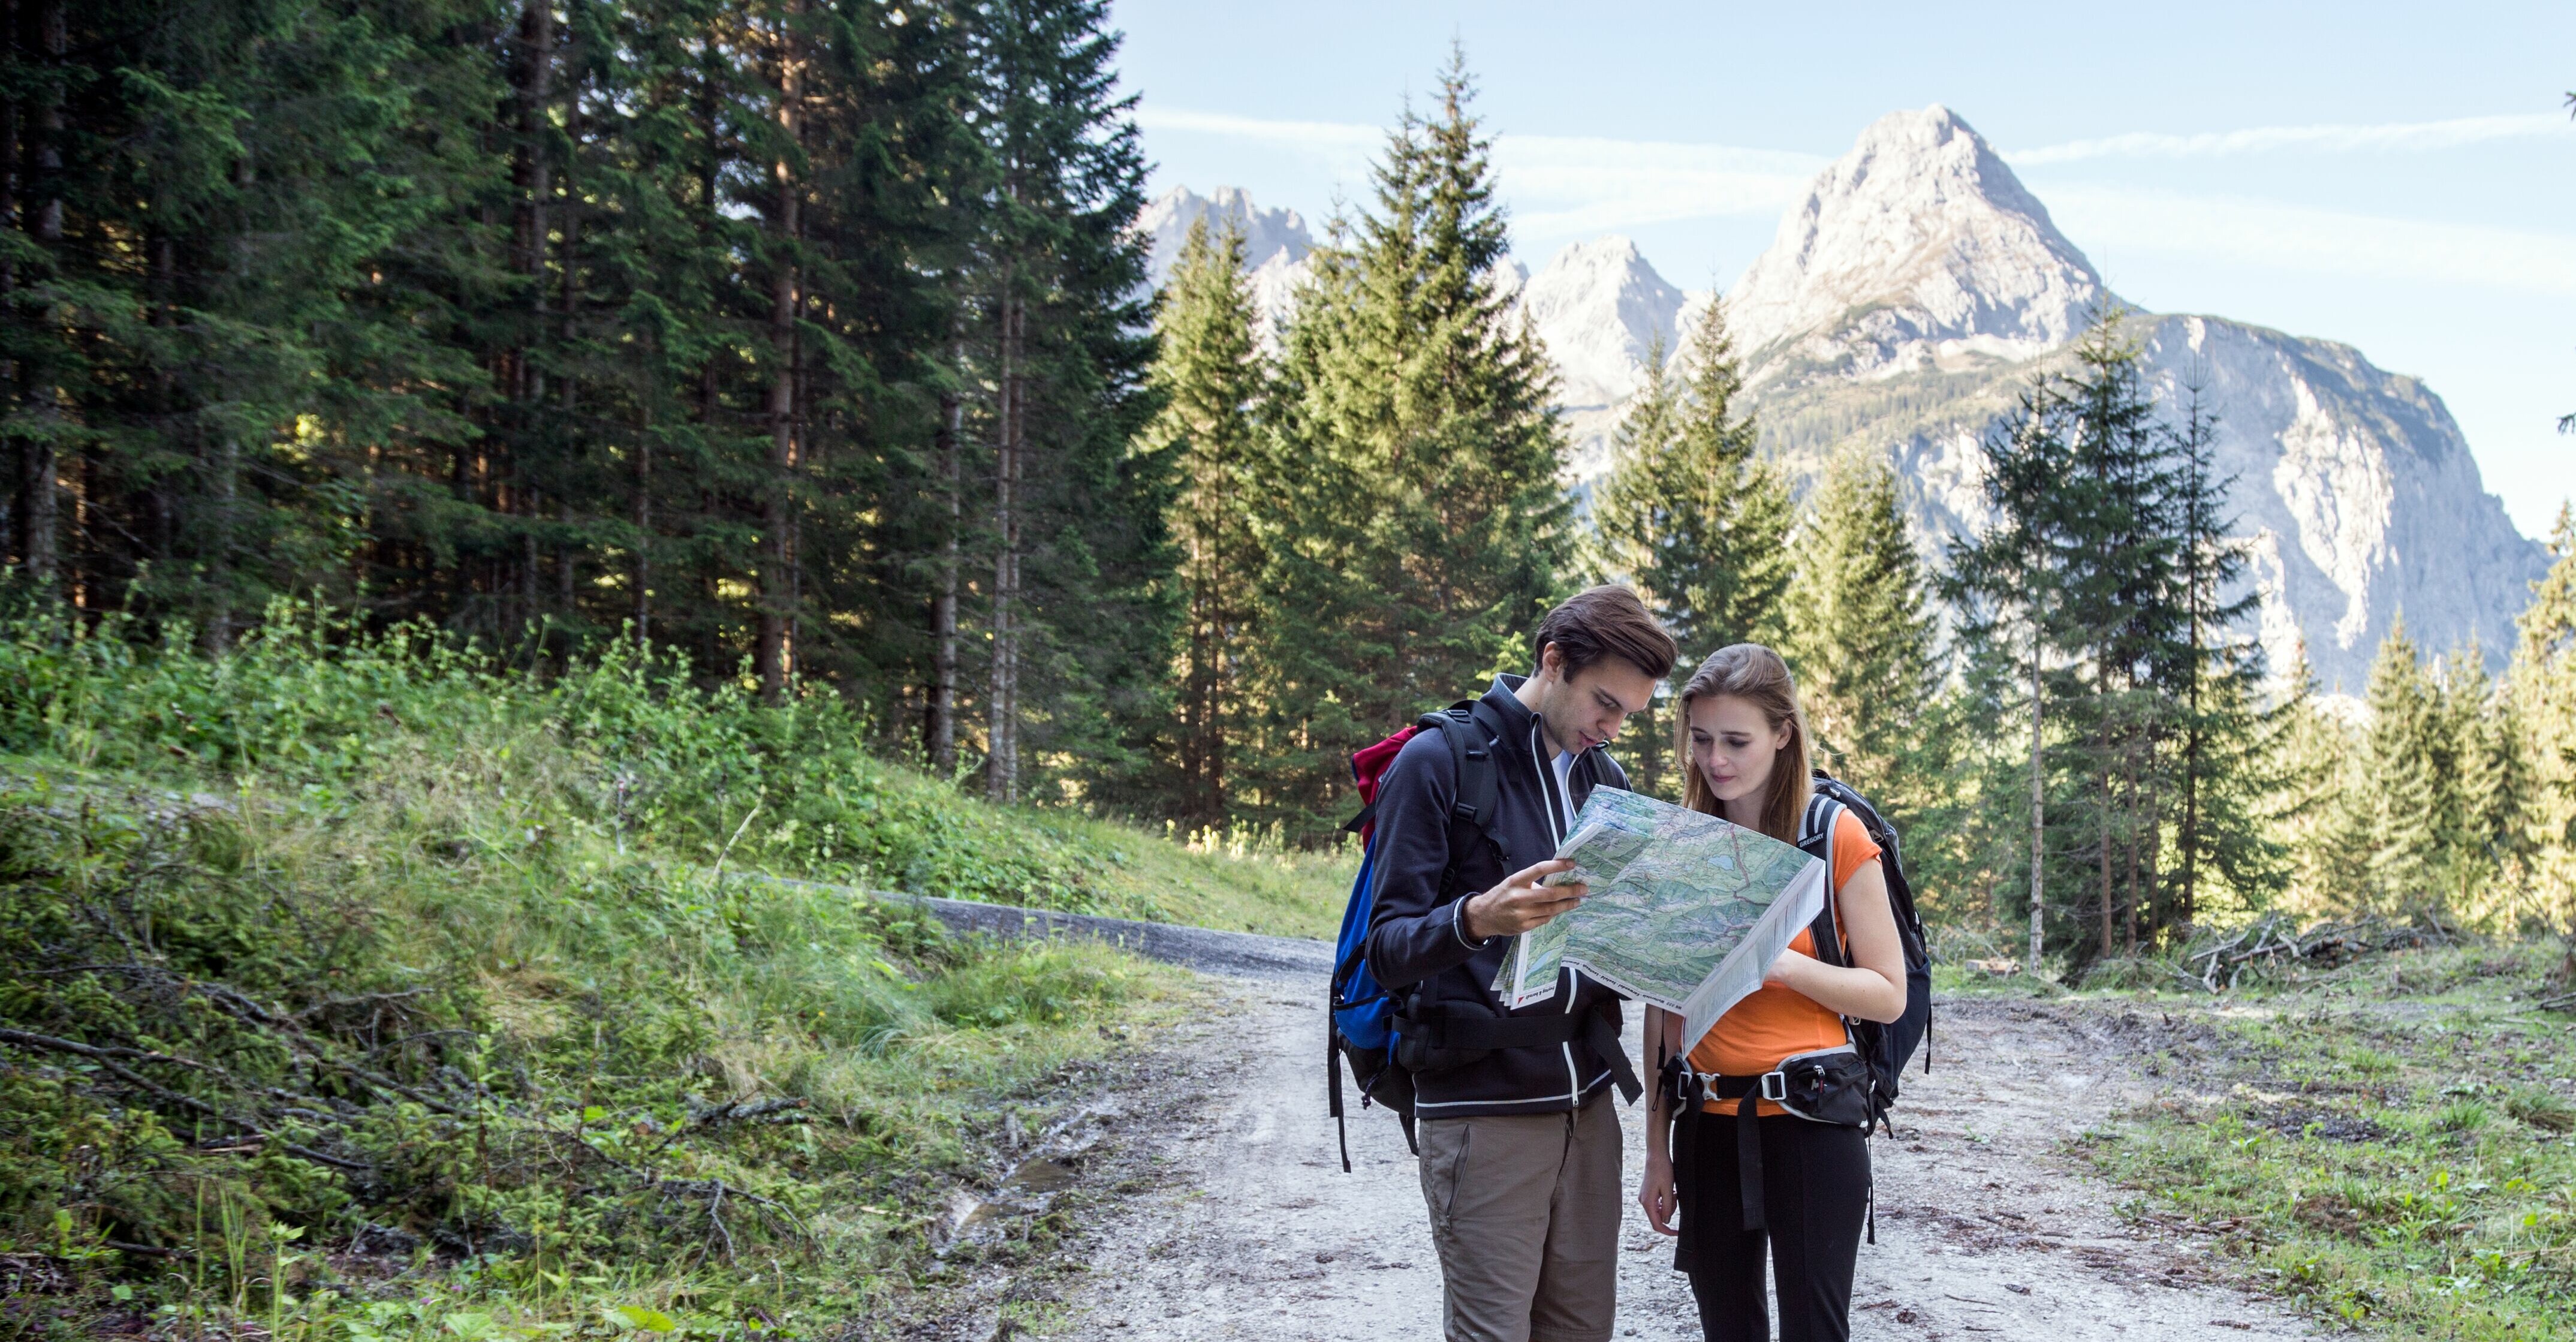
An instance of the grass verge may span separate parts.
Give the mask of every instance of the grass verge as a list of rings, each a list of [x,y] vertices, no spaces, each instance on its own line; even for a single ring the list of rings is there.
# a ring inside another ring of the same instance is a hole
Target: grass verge
[[[2569,1017],[2531,1007],[2556,947],[2489,945],[2377,955],[2299,986],[2235,994],[2153,1064],[2166,1077],[2183,1078],[2175,1094],[2086,1135],[2077,1150],[2107,1176],[2140,1192],[2134,1213],[2214,1234],[2251,1276],[2323,1317],[2389,1336],[2545,1342],[2576,1338],[2576,1058]]]
[[[1181,975],[1092,946],[955,941],[893,909],[756,883],[681,882],[580,832],[530,825],[513,846],[455,845],[450,812],[492,800],[460,787],[442,801],[402,793],[329,809],[173,806],[159,789],[114,795],[19,777],[0,795],[0,953],[14,966],[0,1018],[0,1269],[16,1279],[0,1328],[19,1337],[139,1331],[328,1339],[598,1337],[626,1333],[819,1335],[889,1311],[928,1267],[948,1190],[990,1176],[984,1143],[1010,1107],[1187,997]]]

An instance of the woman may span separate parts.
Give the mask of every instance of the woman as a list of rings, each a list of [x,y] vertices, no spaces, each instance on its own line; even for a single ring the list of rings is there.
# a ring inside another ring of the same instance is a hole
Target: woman
[[[1739,1148],[1739,1098],[1788,1058],[1849,1047],[1845,1018],[1893,1022],[1906,1005],[1903,953],[1876,847],[1857,818],[1841,812],[1832,839],[1831,904],[1850,968],[1819,961],[1812,929],[1800,932],[1769,970],[1764,986],[1731,1009],[1686,1055],[1713,1097],[1677,1137],[1668,1131],[1668,1092],[1656,1087],[1647,1118],[1648,1159],[1639,1202],[1657,1231],[1679,1237],[1675,1268],[1688,1274],[1710,1342],[1767,1342],[1770,1332],[1761,1272],[1767,1241],[1781,1310],[1780,1342],[1840,1342],[1847,1337],[1851,1283],[1871,1186],[1865,1128],[1799,1118],[1769,1100],[1758,1100],[1758,1163]],[[1788,668],[1768,647],[1740,643],[1709,656],[1684,687],[1677,742],[1686,806],[1793,844],[1811,793],[1810,746]],[[1644,1033],[1658,1068],[1683,1048],[1679,1016],[1648,1008]],[[1755,1198],[1745,1198],[1747,1168],[1760,1181]]]

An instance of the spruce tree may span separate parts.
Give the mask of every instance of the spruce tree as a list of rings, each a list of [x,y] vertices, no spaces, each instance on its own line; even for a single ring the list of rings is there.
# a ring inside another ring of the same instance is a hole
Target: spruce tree
[[[1212,238],[1204,218],[1193,222],[1159,304],[1160,351],[1150,382],[1162,405],[1140,439],[1139,451],[1166,456],[1177,483],[1168,526],[1181,551],[1177,582],[1185,616],[1176,669],[1181,713],[1172,810],[1197,825],[1214,825],[1225,820],[1233,757],[1241,750],[1242,660],[1252,641],[1259,559],[1252,528],[1251,475],[1256,466],[1257,413],[1264,383],[1240,232],[1231,224]]]
[[[2267,795],[2278,781],[2263,764],[2289,721],[2310,699],[2306,665],[2294,671],[2289,698],[2267,710],[2262,705],[2262,646],[2242,630],[2260,598],[2240,581],[2246,559],[2226,499],[2233,478],[2220,476],[2215,462],[2217,421],[2206,407],[2202,386],[2186,385],[2182,420],[2163,437],[2173,498],[2160,511],[2179,531],[2165,584],[2145,598],[2163,607],[2166,617],[2150,625],[2149,680],[2167,698],[2164,771],[2173,775],[2169,806],[2176,868],[2167,897],[2156,898],[2155,922],[2189,925],[2201,917],[2203,878],[2215,874],[2248,906],[2260,906],[2286,878],[2286,852],[2269,834],[2280,803]]]
[[[2576,506],[2562,505],[2548,541],[2553,560],[2518,620],[2518,637],[2508,677],[2508,692],[2527,739],[2532,779],[2526,813],[2532,853],[2531,867],[2541,919],[2564,928],[2576,927]]]
[[[1791,572],[1785,545],[1794,510],[1783,475],[1756,452],[1758,427],[1737,408],[1743,378],[1719,304],[1710,303],[1692,332],[1683,358],[1687,369],[1677,395],[1659,366],[1642,400],[1627,413],[1612,474],[1604,481],[1595,511],[1604,544],[1692,660],[1736,642],[1781,642],[1785,633],[1782,605]]]
[[[1909,765],[1920,754],[1926,709],[1943,676],[1935,622],[1929,609],[1927,583],[1907,529],[1896,475],[1887,460],[1844,453],[1831,462],[1796,538],[1796,572],[1785,604],[1792,660],[1798,673],[1801,699],[1826,762],[1865,793],[1897,810],[1922,803],[1924,787]]]
[[[2081,690],[2068,701],[2067,721],[2087,779],[2082,812],[2092,857],[2094,954],[2108,959],[2124,939],[2135,948],[2140,910],[2156,883],[2155,860],[2161,849],[2156,800],[2159,745],[2172,726],[2169,700],[2143,671],[2171,649],[2185,620],[2179,580],[2184,551],[2177,470],[2134,340],[2117,309],[2105,308],[2076,342],[2063,390],[2075,427],[2069,468],[2080,487],[2065,492],[2071,561],[2056,613]]]
[[[1672,500],[1664,491],[1663,467],[1674,454],[1681,418],[1680,389],[1672,377],[1664,338],[1659,331],[1652,338],[1645,364],[1647,382],[1625,405],[1612,437],[1611,469],[1590,498],[1591,523],[1587,538],[1589,566],[1601,581],[1625,583],[1639,590],[1651,608],[1668,620],[1674,612],[1640,576],[1658,565],[1657,540],[1669,532]],[[1671,723],[1665,720],[1670,684],[1665,682],[1632,726],[1636,745],[1624,761],[1635,789],[1647,795],[1678,800],[1680,776]]]
[[[1995,786],[1979,789],[1997,811],[1990,828],[2006,830],[2018,796],[2027,799],[2021,871],[2028,888],[2026,969],[2039,974],[2046,947],[2051,848],[2047,826],[2055,780],[2050,760],[2051,700],[2065,695],[2064,655],[2071,649],[2064,611],[2089,482],[2073,471],[2074,441],[2080,427],[2067,398],[2055,383],[2044,379],[2025,389],[1985,438],[1981,492],[1993,520],[1978,533],[1953,539],[1939,587],[1956,614],[1959,638],[1967,654],[1967,687],[1982,719],[2000,722],[2016,717],[2027,723],[2028,752],[2016,786],[2003,783],[2011,774],[1998,751]]]
[[[2509,931],[2548,926],[2547,910],[2530,896],[2534,844],[2531,829],[2535,778],[2525,719],[2508,678],[2498,678],[2486,696],[2480,713],[2463,726],[2461,784],[2463,824],[2459,858],[2479,879],[2483,891],[2459,912]]]
[[[1610,468],[1591,494],[1587,559],[1598,577],[1635,586],[1660,616],[1670,616],[1670,604],[1644,582],[1643,575],[1658,568],[1658,543],[1669,533],[1674,500],[1664,493],[1666,466],[1673,454],[1679,431],[1680,393],[1669,367],[1668,350],[1660,331],[1652,338],[1645,364],[1645,383],[1624,406],[1611,438]]]
[[[1480,691],[1483,675],[1527,662],[1523,637],[1556,592],[1571,549],[1570,506],[1558,482],[1566,444],[1550,412],[1551,377],[1534,336],[1513,320],[1491,276],[1508,255],[1505,218],[1494,200],[1489,145],[1471,106],[1473,89],[1460,54],[1441,73],[1433,116],[1404,115],[1374,170],[1374,208],[1333,233],[1297,306],[1282,358],[1277,428],[1268,452],[1268,549],[1275,555],[1262,648],[1270,740],[1279,743],[1263,807],[1312,834],[1347,804],[1346,768],[1337,759],[1366,739],[1404,725],[1426,707]]]
[[[2437,762],[2451,750],[2450,725],[2442,711],[2439,692],[2406,633],[2402,615],[2393,622],[2374,659],[2366,693],[2371,720],[2367,734],[2367,767],[2363,781],[2374,819],[2367,852],[2372,908],[2395,912],[2431,911],[2440,901],[2439,867],[2444,855],[2442,824],[2445,786]]]
[[[1138,394],[1152,353],[1143,290],[1144,246],[1128,227],[1141,207],[1145,168],[1128,97],[1116,92],[1115,47],[1105,0],[1016,0],[984,11],[976,74],[978,114],[989,162],[989,217],[981,239],[979,339],[989,397],[980,420],[991,448],[985,792],[995,801],[1021,798],[1039,760],[1058,759],[1095,794],[1117,795],[1147,765],[1151,739],[1163,730],[1171,606],[1167,462],[1126,451],[1149,406]]]
[[[2304,913],[2348,912],[2366,907],[2373,818],[2369,795],[2357,775],[2360,746],[2347,724],[2320,700],[2303,642],[2274,711],[2278,729],[2267,742],[2268,773],[2282,781],[2267,810],[2287,852],[2290,890]]]

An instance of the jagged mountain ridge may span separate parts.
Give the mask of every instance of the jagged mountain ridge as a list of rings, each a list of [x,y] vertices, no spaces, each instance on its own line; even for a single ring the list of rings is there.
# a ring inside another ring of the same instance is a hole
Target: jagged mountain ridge
[[[1307,273],[1307,259],[1315,246],[1302,215],[1291,209],[1260,210],[1241,188],[1219,187],[1206,197],[1178,187],[1147,205],[1133,228],[1147,240],[1149,281],[1157,289],[1170,277],[1191,226],[1204,217],[1214,232],[1230,222],[1242,235],[1258,326],[1257,335],[1265,344],[1272,343],[1290,307],[1295,288]]]
[[[1785,214],[1772,245],[1722,300],[1747,373],[1747,405],[1761,419],[1765,446],[1805,487],[1839,450],[1879,453],[1896,462],[1925,551],[1987,521],[1977,484],[1984,432],[2032,379],[2054,368],[2096,304],[2117,301],[2085,258],[1974,129],[1939,105],[1882,117]],[[2169,402],[2195,382],[2220,420],[2218,454],[2252,558],[2248,579],[2260,597],[2255,631],[2277,669],[2306,653],[2323,688],[2358,694],[2377,645],[2401,610],[2418,645],[2442,651],[2476,638],[2493,664],[2511,646],[2512,626],[2548,556],[2508,521],[2445,406],[2416,379],[2379,370],[2354,349],[2211,316],[2136,316],[2133,329]],[[1675,353],[1711,293],[1679,294],[1624,238],[1608,237],[1567,247],[1534,275],[1501,275],[1556,361],[1577,486],[1608,468],[1608,438],[1657,338]],[[1292,288],[1302,265],[1277,276]]]
[[[2035,377],[2062,365],[2064,346],[2097,304],[2117,302],[2092,266],[1968,123],[1940,105],[1885,116],[1816,181],[1723,304],[1747,361],[1748,406],[1762,419],[1765,445],[1803,481],[1843,449],[1887,454],[1898,464],[1926,548],[1988,520],[1977,484],[1985,430]],[[2167,405],[2178,406],[2194,384],[2217,417],[2217,467],[2235,480],[2229,499],[2252,555],[2247,580],[2260,597],[2255,629],[2275,669],[2287,670],[2304,651],[2324,688],[2359,694],[2377,646],[2401,612],[2418,645],[2441,652],[2475,639],[2496,664],[2548,555],[2511,525],[2446,407],[2416,379],[2378,369],[2352,347],[2211,316],[2135,316],[2131,327]]]

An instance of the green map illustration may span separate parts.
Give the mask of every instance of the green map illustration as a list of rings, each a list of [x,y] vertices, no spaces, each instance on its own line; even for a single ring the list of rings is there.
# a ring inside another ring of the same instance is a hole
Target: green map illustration
[[[1581,880],[1590,890],[1579,908],[1519,937],[1493,987],[1511,1008],[1553,997],[1561,966],[1570,966],[1624,994],[1683,1015],[1687,1039],[1697,1041],[1724,1012],[1755,990],[1782,949],[1822,909],[1824,865],[1797,848],[1709,815],[1622,790],[1596,788],[1555,856],[1574,860],[1577,870],[1550,879],[1553,884]]]

